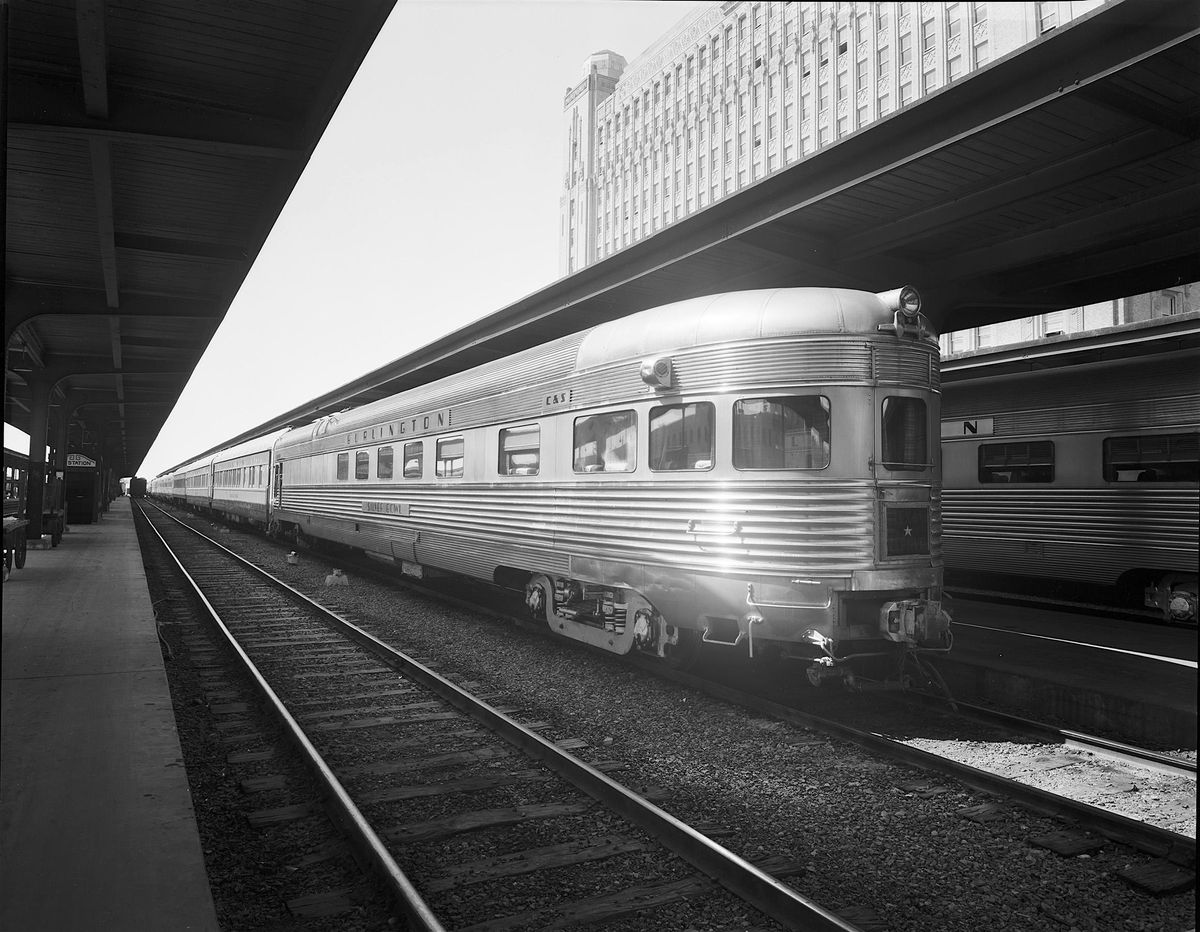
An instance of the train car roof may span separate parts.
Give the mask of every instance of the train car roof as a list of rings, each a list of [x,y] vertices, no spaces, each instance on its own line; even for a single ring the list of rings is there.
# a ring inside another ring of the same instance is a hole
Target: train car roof
[[[584,370],[616,361],[653,355],[714,343],[809,334],[878,334],[878,325],[892,322],[894,312],[880,295],[863,291],[829,288],[789,288],[731,292],[694,298],[642,311],[623,319],[598,325],[585,334],[576,359],[576,370]]]
[[[285,428],[265,435],[248,440],[229,448],[220,450],[213,454],[217,462],[223,462],[230,459],[262,452],[272,449],[277,439],[291,428]]]
[[[198,459],[188,463],[174,470],[171,474],[176,475],[185,473],[202,468],[208,468],[211,464],[214,458],[215,454],[206,454]]]
[[[412,410],[427,409],[492,393],[508,391],[536,372],[539,380],[548,381],[612,363],[667,354],[700,346],[793,335],[879,335],[879,325],[893,323],[897,305],[888,302],[896,293],[882,295],[849,289],[813,288],[790,288],[732,292],[694,298],[642,311],[549,342],[403,392],[334,414],[294,430],[281,442],[286,446],[299,445],[327,434],[351,431]],[[923,336],[935,347],[937,337],[926,328]]]

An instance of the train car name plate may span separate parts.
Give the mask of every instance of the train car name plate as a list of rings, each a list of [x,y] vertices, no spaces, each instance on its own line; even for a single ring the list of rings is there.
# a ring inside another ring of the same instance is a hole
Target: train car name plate
[[[406,503],[394,502],[364,501],[361,506],[363,512],[373,514],[389,514],[403,516],[408,516],[410,511],[410,505]]]

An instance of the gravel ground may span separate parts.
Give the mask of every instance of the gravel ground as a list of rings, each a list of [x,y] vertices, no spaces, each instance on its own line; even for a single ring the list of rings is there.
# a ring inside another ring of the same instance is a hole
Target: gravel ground
[[[607,656],[351,576],[350,586],[325,588],[323,579],[337,560],[306,551],[296,566],[285,564],[285,550],[266,540],[197,521],[217,538],[412,656],[437,662],[439,671],[479,683],[497,704],[518,706],[526,716],[547,720],[555,732],[585,739],[587,747],[575,752],[588,760],[615,759],[626,763],[622,783],[670,788],[672,797],[662,806],[685,820],[723,827],[722,843],[752,861],[772,854],[793,857],[807,868],[791,885],[827,908],[855,916],[861,925],[900,932],[1018,930],[1193,930],[1194,890],[1159,898],[1145,894],[1116,875],[1122,869],[1152,859],[1112,843],[1087,855],[1066,859],[1027,842],[1027,837],[1062,829],[1058,823],[1021,810],[1007,810],[998,820],[979,825],[958,813],[988,798],[943,780],[916,791],[903,786],[925,776],[874,758],[846,744],[764,718],[651,678]],[[674,927],[682,932],[727,929],[706,919],[705,898],[694,902]],[[758,928],[751,916],[741,928]]]

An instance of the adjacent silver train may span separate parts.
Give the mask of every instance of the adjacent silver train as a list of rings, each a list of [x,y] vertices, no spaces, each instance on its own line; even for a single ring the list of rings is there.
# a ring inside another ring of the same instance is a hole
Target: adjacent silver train
[[[833,289],[801,288],[719,294],[647,310],[373,403],[204,458],[151,482],[151,494],[265,525],[275,534],[340,543],[393,562],[406,573],[452,572],[523,590],[529,612],[557,632],[617,653],[644,652],[678,664],[692,660],[701,642],[737,647],[753,656],[806,658],[811,682],[845,675],[867,657],[901,659],[912,652],[949,650],[950,618],[943,609],[938,434],[940,406],[938,345],[911,287],[883,294]]]
[[[942,435],[945,486],[943,538],[947,571],[953,583],[966,578],[999,588],[1053,586],[1062,594],[1156,607],[1168,621],[1196,624],[1198,545],[1200,522],[1200,394],[1194,349],[1180,348],[1177,332],[1156,336],[1153,327],[1143,326],[1070,358],[1069,346],[1049,344],[1020,349],[1020,371],[988,358],[964,358],[948,363]]]

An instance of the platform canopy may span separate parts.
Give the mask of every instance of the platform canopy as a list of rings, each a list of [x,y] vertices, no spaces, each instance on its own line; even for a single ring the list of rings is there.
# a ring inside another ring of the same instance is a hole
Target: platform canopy
[[[7,135],[4,311],[6,339],[5,421],[28,432],[38,392],[53,388],[50,403],[71,418],[70,447],[91,455],[101,453],[116,475],[128,475],[141,463],[218,327],[345,91],[394,4],[394,0],[258,0],[248,3],[144,3],[133,0],[3,0],[0,10],[6,21]]]

